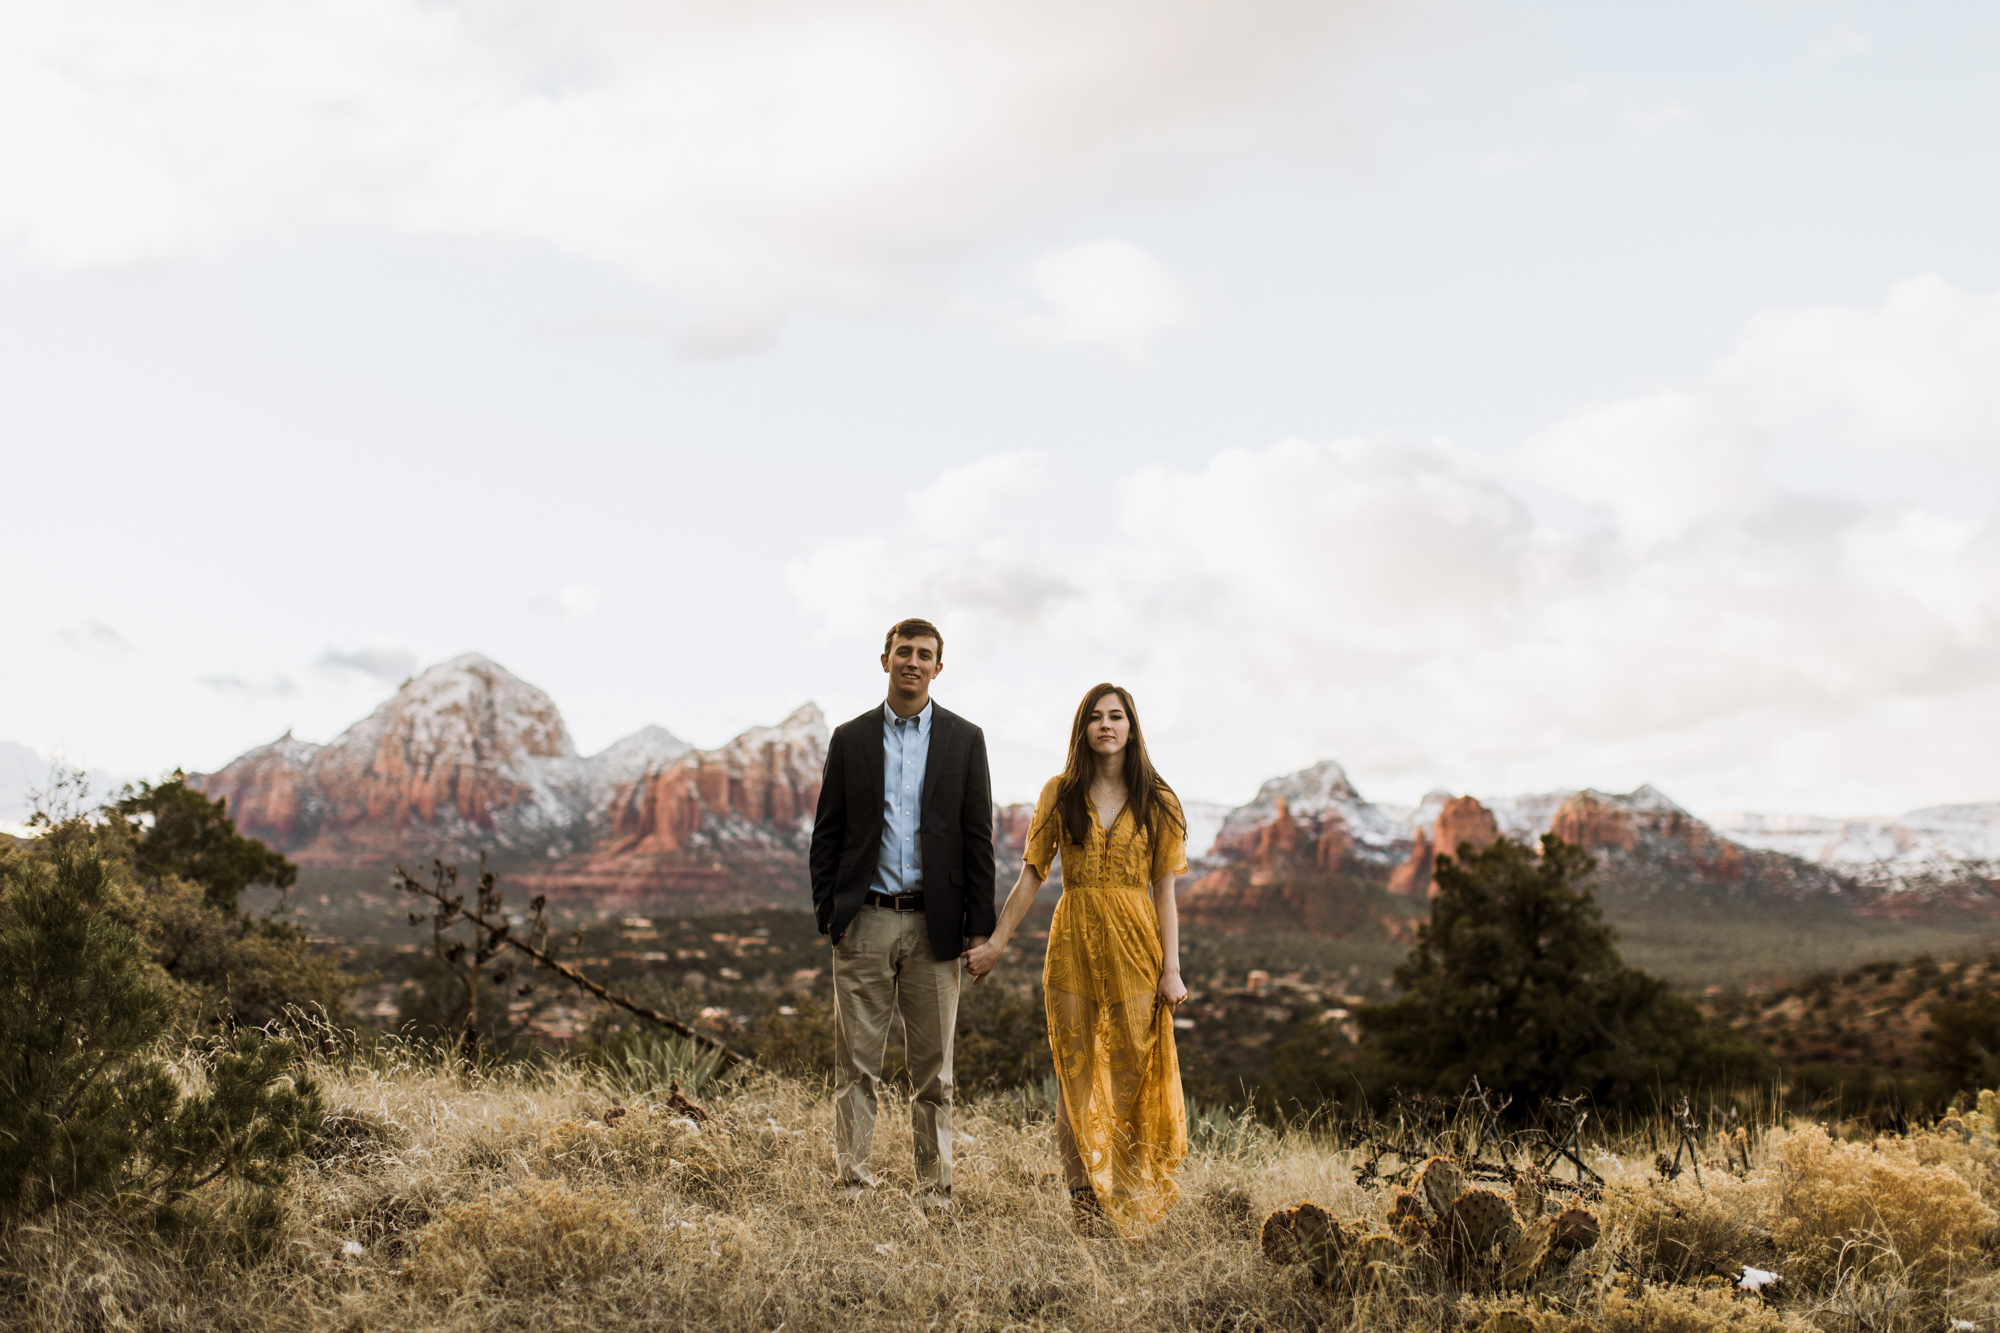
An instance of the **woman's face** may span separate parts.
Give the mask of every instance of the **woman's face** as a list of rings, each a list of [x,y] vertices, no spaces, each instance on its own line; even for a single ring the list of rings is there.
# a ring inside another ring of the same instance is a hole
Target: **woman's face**
[[[1129,739],[1131,727],[1130,719],[1121,695],[1114,690],[1099,697],[1092,705],[1086,719],[1086,735],[1088,744],[1094,753],[1106,756],[1115,755],[1124,750]]]

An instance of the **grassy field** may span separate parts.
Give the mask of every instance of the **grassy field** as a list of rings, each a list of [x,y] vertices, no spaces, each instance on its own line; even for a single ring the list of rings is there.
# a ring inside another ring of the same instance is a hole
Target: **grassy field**
[[[1303,1198],[1378,1231],[1388,1226],[1397,1157],[1381,1158],[1373,1184],[1356,1184],[1357,1152],[1328,1129],[1282,1132],[1230,1119],[1198,1123],[1178,1205],[1151,1236],[1112,1239],[1073,1227],[1044,1106],[1019,1091],[961,1108],[955,1212],[927,1214],[912,1195],[907,1117],[893,1094],[884,1108],[876,1160],[886,1186],[854,1201],[830,1187],[830,1106],[820,1085],[766,1075],[700,1092],[712,1120],[698,1126],[664,1104],[671,1059],[610,1074],[569,1063],[467,1074],[394,1043],[315,1070],[331,1105],[326,1134],[295,1173],[278,1245],[259,1260],[199,1259],[101,1211],[74,1206],[0,1234],[0,1325],[25,1333],[88,1330],[784,1329],[791,1333],[867,1329],[1292,1329],[1931,1330],[1961,1318],[1983,1329],[2000,1315],[1991,1262],[1999,1159],[1989,1125],[1846,1146],[1805,1125],[1703,1144],[1702,1178],[1661,1179],[1643,1141],[1585,1143],[1585,1160],[1608,1181],[1599,1199],[1551,1191],[1547,1209],[1583,1203],[1601,1218],[1602,1239],[1520,1291],[1504,1291],[1493,1263],[1446,1267],[1420,1247],[1324,1286],[1305,1263],[1273,1264],[1259,1248],[1259,1220]],[[1744,1264],[1785,1274],[1761,1295],[1739,1289]]]

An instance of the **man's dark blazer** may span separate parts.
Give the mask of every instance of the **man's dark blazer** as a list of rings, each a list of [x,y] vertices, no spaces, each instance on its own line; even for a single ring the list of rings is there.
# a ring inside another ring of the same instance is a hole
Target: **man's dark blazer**
[[[965,937],[991,935],[996,923],[993,823],[987,755],[982,730],[933,702],[919,829],[926,922],[933,953],[940,961],[959,957]],[[860,910],[878,866],[884,822],[883,706],[879,705],[833,730],[817,805],[809,855],[811,889],[820,932],[839,940]]]

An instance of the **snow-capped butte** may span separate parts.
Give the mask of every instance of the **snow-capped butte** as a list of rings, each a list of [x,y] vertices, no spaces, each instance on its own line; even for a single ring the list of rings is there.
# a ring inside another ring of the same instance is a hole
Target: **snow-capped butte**
[[[776,748],[823,754],[823,739],[813,752],[812,727],[825,731],[816,707],[807,704],[776,728],[756,728],[709,756],[660,727],[647,727],[591,756],[581,757],[552,698],[482,655],[471,652],[426,669],[368,716],[322,747],[287,736],[247,753],[217,773],[192,779],[209,794],[226,797],[239,827],[304,862],[348,862],[428,855],[469,855],[486,850],[548,860],[582,853],[615,836],[621,804],[650,777],[692,762],[730,773]]]
[[[1740,812],[1717,815],[1712,822],[1719,831],[1746,845],[1781,852],[1842,872],[1869,886],[1889,890],[1929,890],[1988,884],[2000,879],[2000,802],[1934,806],[1895,816],[1845,818]]]
[[[1232,810],[1224,819],[1214,839],[1214,846],[1238,843],[1275,819],[1282,801],[1293,819],[1337,817],[1354,843],[1357,856],[1389,864],[1407,855],[1411,839],[1411,823],[1402,811],[1369,803],[1361,796],[1339,764],[1328,759],[1299,772],[1267,780],[1250,803]]]

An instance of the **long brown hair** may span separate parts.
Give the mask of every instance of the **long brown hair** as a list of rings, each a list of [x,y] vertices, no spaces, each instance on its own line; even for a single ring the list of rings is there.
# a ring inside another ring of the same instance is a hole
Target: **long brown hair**
[[[1089,827],[1088,792],[1094,771],[1094,755],[1088,744],[1087,719],[1100,698],[1113,692],[1119,696],[1131,725],[1123,757],[1123,776],[1136,827],[1146,828],[1149,839],[1157,841],[1163,822],[1185,835],[1185,821],[1171,787],[1155,772],[1147,753],[1140,722],[1128,691],[1106,681],[1089,689],[1074,716],[1066,766],[1058,782],[1055,805],[1068,845],[1085,845]]]

